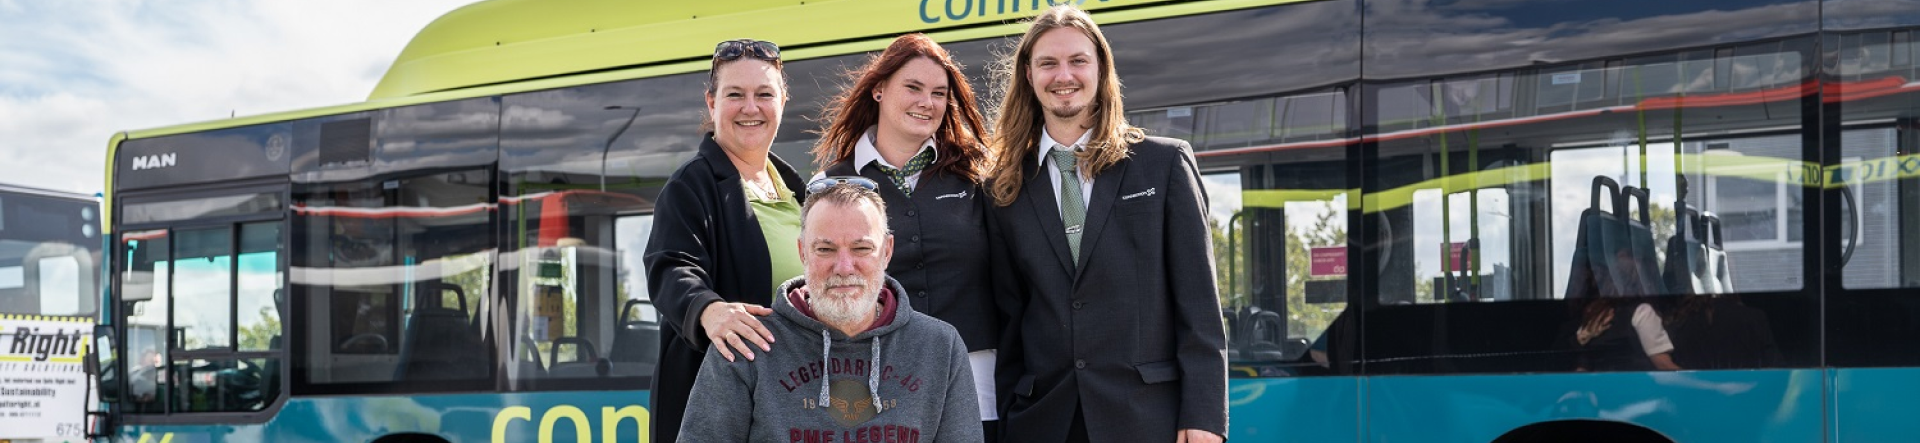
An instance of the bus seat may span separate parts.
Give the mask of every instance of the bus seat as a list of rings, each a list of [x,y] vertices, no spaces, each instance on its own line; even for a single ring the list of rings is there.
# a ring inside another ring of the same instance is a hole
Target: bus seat
[[[1606,176],[1595,176],[1593,183],[1590,207],[1583,211],[1579,220],[1565,298],[1571,300],[1602,296],[1602,288],[1618,288],[1612,296],[1647,296],[1667,293],[1665,280],[1657,267],[1659,263],[1653,243],[1646,189],[1633,187],[1621,188],[1617,182]],[[1632,218],[1629,206],[1636,196],[1639,202],[1639,220]],[[1602,203],[1611,203],[1611,211],[1603,210]],[[1623,267],[1632,267],[1635,272],[1626,272]],[[1622,262],[1623,257],[1632,262]]]
[[[546,369],[538,350],[537,343],[529,336],[522,335],[518,341],[519,348],[515,351],[520,357],[515,359],[518,368],[517,378],[525,379],[542,377]]]
[[[262,383],[263,395],[262,400],[263,406],[275,402],[281,391],[281,358],[266,358],[262,370]],[[274,335],[269,340],[268,349],[279,350],[284,346],[283,337],[279,335]]]
[[[611,369],[609,364],[601,360],[591,341],[582,337],[570,336],[555,339],[552,343],[547,360],[549,361],[548,375],[553,378],[594,378],[607,376]],[[560,348],[565,344],[571,344],[575,345],[576,360],[564,362],[559,361]]]
[[[660,340],[659,323],[637,318],[634,309],[638,307],[644,300],[633,299],[625,302],[620,310],[622,322],[615,330],[608,359],[611,363],[613,373],[618,376],[636,376],[652,374],[654,365],[659,355]]]
[[[487,351],[478,334],[471,328],[464,294],[458,286],[442,283],[430,283],[422,285],[436,290],[426,292],[438,295],[449,291],[454,292],[459,303],[458,309],[440,306],[440,296],[421,297],[418,303],[427,303],[430,299],[434,305],[417,307],[406,324],[399,356],[400,365],[396,370],[396,380],[448,379],[468,379],[484,377],[488,371]]]
[[[1259,361],[1280,361],[1286,359],[1286,334],[1284,322],[1277,311],[1261,311],[1250,314],[1246,327],[1250,340],[1247,347],[1241,350],[1241,357],[1246,360]]]
[[[1663,272],[1669,291],[1680,294],[1720,294],[1733,292],[1728,260],[1720,235],[1722,222],[1714,213],[1699,211],[1689,206],[1679,212],[1681,231],[1670,237],[1667,242],[1666,261]]]

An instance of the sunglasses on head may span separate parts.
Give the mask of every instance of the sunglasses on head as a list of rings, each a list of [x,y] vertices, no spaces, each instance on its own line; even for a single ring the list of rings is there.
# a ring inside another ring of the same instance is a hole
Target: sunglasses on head
[[[748,55],[760,60],[772,62],[780,60],[779,46],[771,42],[751,39],[738,39],[720,42],[715,49],[714,58],[721,61],[732,61]]]
[[[856,186],[868,191],[877,191],[878,184],[873,180],[864,177],[854,176],[840,176],[838,177],[828,177],[814,180],[808,184],[806,188],[809,195],[818,194],[834,187],[844,185],[849,185]]]

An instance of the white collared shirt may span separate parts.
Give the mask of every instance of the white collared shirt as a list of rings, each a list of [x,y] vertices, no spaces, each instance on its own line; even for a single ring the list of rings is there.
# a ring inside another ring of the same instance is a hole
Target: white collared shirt
[[[1055,195],[1057,204],[1063,201],[1060,191],[1061,187],[1060,169],[1050,159],[1050,153],[1055,150],[1066,150],[1071,151],[1085,146],[1090,140],[1092,131],[1090,130],[1084,133],[1070,146],[1059,144],[1043,127],[1040,142],[1042,149],[1038,149],[1036,154],[1039,160],[1047,169]],[[1093,178],[1083,176],[1081,180],[1081,188],[1083,211],[1090,202]]]
[[[890,168],[899,169],[904,166],[896,166],[889,163],[880,154],[877,147],[873,142],[877,133],[877,125],[869,127],[863,136],[857,139],[853,154],[853,163],[855,171],[859,171],[869,164],[874,163]],[[930,161],[928,167],[938,162],[938,154],[936,140],[930,137],[922,145],[921,149],[913,154],[917,155],[922,151],[932,150],[934,152],[932,161]],[[917,189],[917,181],[924,170],[905,177],[906,186],[911,189]]]

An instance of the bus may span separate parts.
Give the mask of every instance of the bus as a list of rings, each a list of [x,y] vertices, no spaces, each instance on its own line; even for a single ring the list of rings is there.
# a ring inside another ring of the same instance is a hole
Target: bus
[[[25,442],[79,442],[84,436],[84,414],[92,396],[92,380],[83,369],[83,359],[91,339],[99,294],[98,290],[100,253],[104,241],[100,229],[99,200],[94,196],[0,183],[0,441]]]
[[[1228,335],[1230,440],[1340,442],[1906,442],[1920,427],[1902,412],[1920,392],[1920,223],[1920,14],[1894,1],[1720,0],[1697,2],[1399,2],[1387,0],[1080,0],[1111,38],[1131,123],[1192,142],[1208,191],[1220,301]],[[635,441],[647,434],[647,389],[660,328],[639,264],[659,186],[697,144],[709,52],[716,40],[763,38],[783,45],[793,95],[774,151],[811,174],[814,119],[851,69],[899,33],[925,32],[951,49],[986,94],[996,90],[994,63],[1048,0],[624,2],[489,0],[451,11],[415,36],[365,102],[129,132],[109,144],[109,280],[100,320],[114,335],[106,385],[104,439],[123,442],[278,442]]]

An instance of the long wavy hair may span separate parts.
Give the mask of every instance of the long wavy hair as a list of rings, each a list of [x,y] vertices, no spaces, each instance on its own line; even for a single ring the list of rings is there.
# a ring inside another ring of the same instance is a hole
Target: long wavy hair
[[[1090,177],[1128,157],[1130,144],[1145,140],[1144,131],[1127,123],[1125,119],[1121,87],[1109,42],[1089,15],[1070,3],[1053,7],[1033,19],[1011,57],[1005,57],[995,73],[1003,83],[1002,103],[989,146],[998,156],[987,191],[998,206],[1010,205],[1023,185],[1022,162],[1034,156],[1040,142],[1045,111],[1028,79],[1033,48],[1040,35],[1054,29],[1069,28],[1079,31],[1096,45],[1099,78],[1095,89],[1097,96],[1092,104],[1091,135],[1088,145],[1077,156],[1086,176]]]
[[[982,116],[975,95],[962,70],[946,50],[924,34],[914,33],[899,36],[880,54],[870,57],[863,67],[846,73],[853,83],[831,100],[822,117],[824,124],[812,153],[822,167],[852,159],[856,144],[868,128],[879,121],[879,103],[871,98],[875,92],[883,88],[893,75],[912,60],[924,58],[940,66],[946,73],[949,93],[943,118],[935,135],[938,160],[927,169],[960,177],[979,183],[988,164]]]

